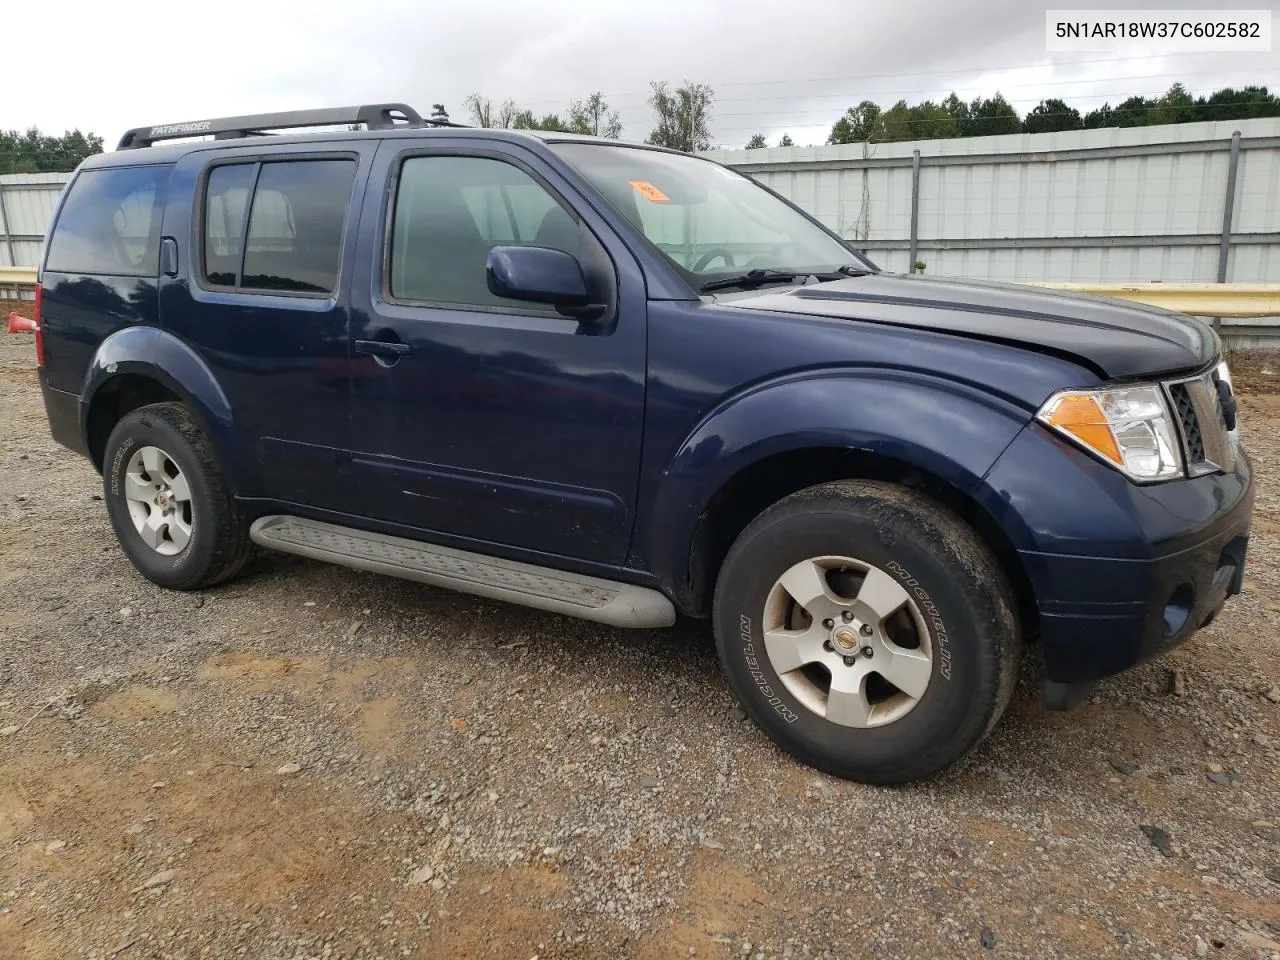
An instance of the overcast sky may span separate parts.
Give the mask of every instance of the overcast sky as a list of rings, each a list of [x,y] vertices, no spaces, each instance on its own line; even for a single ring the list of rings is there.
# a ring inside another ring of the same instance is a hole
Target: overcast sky
[[[599,89],[622,115],[625,139],[644,139],[654,122],[646,102],[650,80],[703,81],[715,89],[712,136],[720,146],[741,146],[757,131],[774,143],[786,130],[797,143],[821,143],[844,108],[866,98],[888,106],[897,100],[939,99],[954,89],[967,99],[1001,91],[1022,114],[1044,97],[1060,97],[1084,111],[1135,94],[1157,94],[1179,79],[1195,92],[1254,83],[1280,87],[1280,53],[1182,54],[1164,56],[1045,52],[1045,5],[1018,0],[813,0],[796,4],[770,0],[488,0],[482,3],[451,0],[165,0],[69,0],[56,4],[21,0],[5,9],[5,75],[0,84],[0,128],[40,127],[48,133],[76,127],[105,136],[109,148],[128,127],[206,117],[363,102],[404,101],[425,112],[442,101],[455,119],[464,120],[463,97],[475,90],[497,102],[509,98],[539,113],[563,110],[568,100]],[[1247,0],[1238,6],[1271,10],[1279,31],[1278,0]],[[1127,1],[1125,7],[1195,8],[1196,3]]]

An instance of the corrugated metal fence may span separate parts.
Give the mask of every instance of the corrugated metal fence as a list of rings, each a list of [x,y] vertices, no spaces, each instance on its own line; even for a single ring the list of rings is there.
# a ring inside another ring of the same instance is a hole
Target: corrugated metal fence
[[[887,269],[905,271],[918,259],[927,273],[1016,281],[1102,282],[1280,282],[1280,119],[1253,120],[900,143],[715,151],[707,155],[748,172],[813,213]],[[0,265],[34,267],[66,174],[0,175]]]
[[[0,266],[17,266],[32,267],[38,264],[43,237],[52,219],[58,196],[71,174],[59,173],[40,173],[36,174],[11,174],[0,176]]]
[[[1251,120],[929,141],[708,152],[708,156],[747,172],[811,212],[886,269],[906,272],[919,259],[927,273],[1015,281],[1117,282],[1141,281],[1280,282],[1280,119]]]

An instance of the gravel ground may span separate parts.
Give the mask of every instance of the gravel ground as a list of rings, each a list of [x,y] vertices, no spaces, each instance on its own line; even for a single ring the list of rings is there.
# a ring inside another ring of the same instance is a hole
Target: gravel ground
[[[796,764],[742,718],[724,687],[706,626],[688,622],[666,631],[622,632],[295,558],[262,554],[237,582],[199,595],[163,592],[135,574],[111,538],[93,469],[49,440],[26,334],[0,339],[0,958],[602,957],[1280,957],[1280,487],[1280,398],[1265,360],[1243,375],[1244,432],[1261,480],[1246,590],[1207,631],[1169,657],[1108,682],[1075,714],[1049,714],[1040,706],[1032,662],[1003,721],[971,760],[926,784],[890,790],[840,782]]]

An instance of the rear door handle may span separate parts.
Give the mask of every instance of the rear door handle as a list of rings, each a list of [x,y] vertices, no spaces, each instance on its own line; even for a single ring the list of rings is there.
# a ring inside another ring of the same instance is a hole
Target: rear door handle
[[[176,277],[178,273],[178,251],[176,240],[171,237],[162,237],[160,250],[161,256],[161,272],[168,277]]]
[[[399,341],[375,340],[355,340],[354,345],[356,352],[376,357],[393,358],[398,358],[410,353],[410,345]]]

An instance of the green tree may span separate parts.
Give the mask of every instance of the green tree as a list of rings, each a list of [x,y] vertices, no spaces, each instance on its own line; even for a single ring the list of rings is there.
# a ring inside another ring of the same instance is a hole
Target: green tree
[[[958,123],[945,105],[925,101],[914,107],[912,120],[917,132],[911,139],[932,139],[953,138],[959,135]]]
[[[646,142],[688,152],[707,150],[711,145],[709,126],[714,93],[709,85],[685,81],[683,86],[670,90],[666,82],[652,82],[649,103],[657,115],[657,124]]]
[[[968,136],[982,136],[1019,133],[1022,129],[1022,122],[1015,109],[997,92],[992,98],[974,98],[969,107]]]
[[[1114,126],[1123,127],[1145,126],[1150,123],[1150,113],[1155,105],[1154,101],[1140,96],[1132,96],[1121,102],[1112,113],[1115,120]]]
[[[835,122],[827,140],[828,145],[865,142],[877,142],[884,139],[881,108],[872,101],[864,100],[854,107],[848,108],[843,116]]]
[[[1190,122],[1199,119],[1195,100],[1181,83],[1174,83],[1165,94],[1158,98],[1149,113],[1149,124],[1168,124]]]
[[[544,114],[540,119],[535,116],[532,111],[525,109],[517,112],[512,119],[511,129],[520,129],[563,132],[578,132],[568,123],[553,113]]]
[[[1280,117],[1280,98],[1263,86],[1222,89],[1195,99],[1183,84],[1175,83],[1159,98],[1129,97],[1113,108],[1109,102],[1085,114],[1058,98],[1043,99],[1023,120],[999,92],[989,98],[978,97],[967,103],[953,92],[939,104],[927,100],[913,106],[901,99],[885,111],[869,100],[847,109],[831,128],[828,144],[880,142],[1006,134],[1020,132],[1031,133],[1181,123],[1196,120],[1228,120],[1258,117]]]
[[[883,114],[882,121],[883,130],[882,139],[886,141],[896,141],[950,138],[958,135],[957,123],[945,107],[930,101],[925,101],[914,106],[908,106],[905,100],[901,100]]]
[[[568,108],[570,132],[587,135],[617,139],[621,136],[622,126],[618,112],[610,110],[601,93],[595,92],[584,99],[571,101]]]
[[[794,142],[788,133],[784,133],[779,142],[778,147],[789,147],[794,146]]]
[[[78,129],[56,136],[42,134],[35,126],[24,132],[13,130],[0,132],[0,173],[71,172],[86,157],[102,152],[103,139],[95,134],[84,134]]]
[[[1101,107],[1094,109],[1084,116],[1082,124],[1084,129],[1095,129],[1118,126],[1119,124],[1114,111],[1108,102]]]
[[[429,117],[434,120],[445,122],[449,122],[449,115],[443,104],[437,103],[432,105],[433,109]]]
[[[905,100],[899,100],[881,115],[880,133],[877,139],[888,142],[907,140],[913,139],[912,132],[912,121],[911,109]]]
[[[1027,133],[1041,133],[1082,129],[1084,122],[1078,110],[1069,106],[1060,99],[1048,99],[1042,101],[1028,113],[1023,122],[1023,131]]]
[[[956,136],[963,137],[970,136],[970,109],[969,104],[959,98],[954,91],[941,103],[943,108],[951,118],[955,125]]]
[[[766,139],[764,135],[758,133],[753,135],[746,145],[746,149],[759,149],[767,147]]]
[[[1201,120],[1244,119],[1280,116],[1280,97],[1270,94],[1266,86],[1251,86],[1238,89],[1224,88],[1197,100],[1197,118]]]

